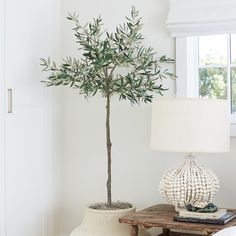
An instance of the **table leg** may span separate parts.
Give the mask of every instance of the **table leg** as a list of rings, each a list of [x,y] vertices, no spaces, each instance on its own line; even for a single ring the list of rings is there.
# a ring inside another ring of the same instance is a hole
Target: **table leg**
[[[164,228],[163,229],[163,235],[165,236],[169,236],[170,234],[170,229]]]
[[[132,236],[138,236],[138,226],[136,225],[131,225],[130,234]]]

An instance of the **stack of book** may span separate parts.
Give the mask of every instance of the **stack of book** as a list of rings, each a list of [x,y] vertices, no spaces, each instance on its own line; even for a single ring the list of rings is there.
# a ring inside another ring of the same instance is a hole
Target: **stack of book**
[[[186,209],[181,209],[178,215],[174,216],[174,221],[184,222],[193,223],[197,223],[214,224],[223,225],[225,224],[236,217],[236,212],[228,211],[225,209],[218,209],[216,212],[212,213],[193,212]]]

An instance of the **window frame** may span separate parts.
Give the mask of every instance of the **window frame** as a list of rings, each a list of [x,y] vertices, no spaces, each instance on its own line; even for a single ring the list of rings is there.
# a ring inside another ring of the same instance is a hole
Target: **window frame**
[[[176,82],[176,97],[198,97],[198,55],[198,36],[190,36],[188,37],[176,37],[176,73],[177,77]],[[230,114],[230,133],[232,137],[236,137],[236,114]],[[227,84],[228,82],[227,88],[230,89],[230,68],[226,65],[228,69],[227,78]],[[230,99],[228,99],[229,103],[230,108]],[[229,45],[227,45],[228,49],[229,51]],[[229,53],[228,54],[229,57]]]

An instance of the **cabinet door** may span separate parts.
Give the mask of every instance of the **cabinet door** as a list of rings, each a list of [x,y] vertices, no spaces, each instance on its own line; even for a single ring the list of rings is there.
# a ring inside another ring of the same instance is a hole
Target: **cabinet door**
[[[7,236],[43,236],[44,209],[44,202],[45,198],[44,189],[45,185],[44,178],[44,149],[43,142],[44,130],[42,118],[42,111],[40,107],[32,107],[28,108],[28,107],[15,108],[14,115],[9,114],[6,120],[6,184],[6,214]]]
[[[4,0],[0,0],[0,235],[6,236],[5,235],[5,193],[5,144],[4,146],[5,140],[5,52],[4,54],[5,48],[5,33],[4,35],[5,29],[5,2]]]
[[[43,86],[40,82],[41,78],[40,57],[49,57],[52,53],[53,16],[53,0],[6,0],[6,79],[6,87],[12,89],[14,94],[13,106],[30,106],[41,105],[42,102]]]

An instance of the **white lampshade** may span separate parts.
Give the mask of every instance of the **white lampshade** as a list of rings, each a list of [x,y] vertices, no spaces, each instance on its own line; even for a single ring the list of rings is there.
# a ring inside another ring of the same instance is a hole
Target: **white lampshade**
[[[166,99],[160,99],[153,103],[152,112],[151,144],[151,148],[159,151],[178,152],[192,153],[195,152],[202,152],[207,153],[228,152],[229,150],[230,124],[228,106],[227,100],[215,99],[168,98]]]

